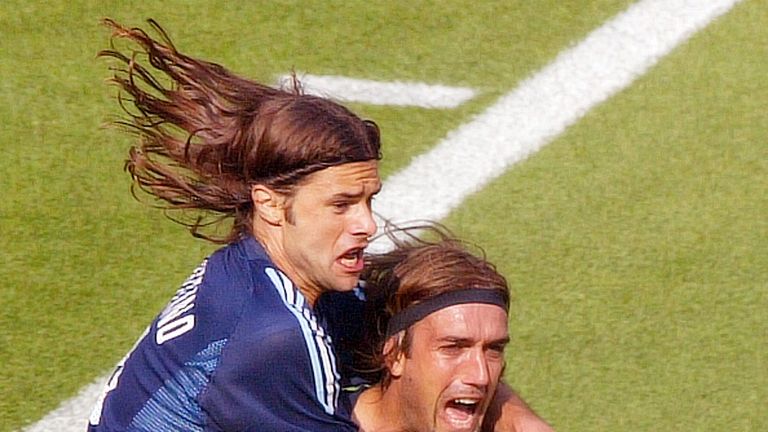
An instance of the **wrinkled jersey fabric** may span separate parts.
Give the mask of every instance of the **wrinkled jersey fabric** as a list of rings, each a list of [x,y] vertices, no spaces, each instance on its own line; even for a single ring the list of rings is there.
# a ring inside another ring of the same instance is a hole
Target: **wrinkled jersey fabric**
[[[260,244],[251,236],[215,252],[195,270],[129,353],[118,365],[89,419],[88,432],[148,431],[356,431],[345,398],[340,402],[340,378],[330,336],[316,313],[293,283],[273,264]]]

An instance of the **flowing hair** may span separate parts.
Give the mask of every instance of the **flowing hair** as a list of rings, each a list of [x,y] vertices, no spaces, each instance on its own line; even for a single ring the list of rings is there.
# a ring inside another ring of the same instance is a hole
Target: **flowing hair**
[[[133,180],[132,193],[138,200],[137,189],[145,192],[161,201],[158,206],[167,210],[197,210],[196,216],[189,219],[170,218],[188,227],[193,235],[218,243],[229,243],[251,232],[253,207],[250,192],[253,185],[262,184],[288,195],[308,174],[339,164],[381,159],[379,127],[372,121],[361,119],[346,108],[328,99],[304,94],[295,74],[287,89],[275,88],[237,76],[220,65],[184,55],[177,50],[167,33],[152,19],[148,23],[160,37],[156,40],[139,28],[129,28],[105,18],[102,23],[113,31],[109,49],[100,51],[98,56],[116,60],[110,81],[119,87],[118,102],[128,117],[115,122],[138,136],[139,142],[131,148],[125,166]],[[201,230],[230,218],[234,220],[229,233],[222,235],[208,235]],[[127,40],[134,48],[125,51],[115,47],[118,39]]]

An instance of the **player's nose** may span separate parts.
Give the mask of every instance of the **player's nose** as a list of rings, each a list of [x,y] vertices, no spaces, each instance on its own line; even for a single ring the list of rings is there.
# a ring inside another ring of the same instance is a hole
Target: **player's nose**
[[[352,230],[353,234],[367,237],[371,237],[376,233],[377,229],[371,206],[367,204],[359,206],[359,211],[357,211],[352,222]]]
[[[482,349],[477,348],[471,351],[462,366],[462,381],[466,384],[478,387],[485,387],[489,385],[490,381],[490,371],[488,362]]]

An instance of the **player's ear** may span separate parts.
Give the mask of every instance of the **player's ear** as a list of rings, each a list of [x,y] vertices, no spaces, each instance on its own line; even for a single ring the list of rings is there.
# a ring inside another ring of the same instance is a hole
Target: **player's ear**
[[[277,226],[282,225],[285,216],[284,207],[286,200],[284,195],[264,185],[259,184],[252,186],[251,193],[251,197],[254,209],[254,219],[261,220],[271,225]]]
[[[385,343],[384,349],[386,365],[392,377],[397,378],[403,374],[405,358],[405,351],[403,346],[404,330],[396,335],[389,338]]]

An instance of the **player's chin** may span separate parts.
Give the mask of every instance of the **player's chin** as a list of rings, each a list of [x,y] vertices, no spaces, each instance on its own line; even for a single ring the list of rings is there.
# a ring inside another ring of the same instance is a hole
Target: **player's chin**
[[[332,289],[335,291],[339,291],[343,292],[352,290],[359,285],[358,284],[360,273],[354,272],[352,273],[347,272],[340,274],[336,275],[332,283]]]
[[[333,276],[333,289],[336,291],[349,291],[357,287],[362,270],[362,266],[348,267],[350,266],[341,265],[337,263]]]

